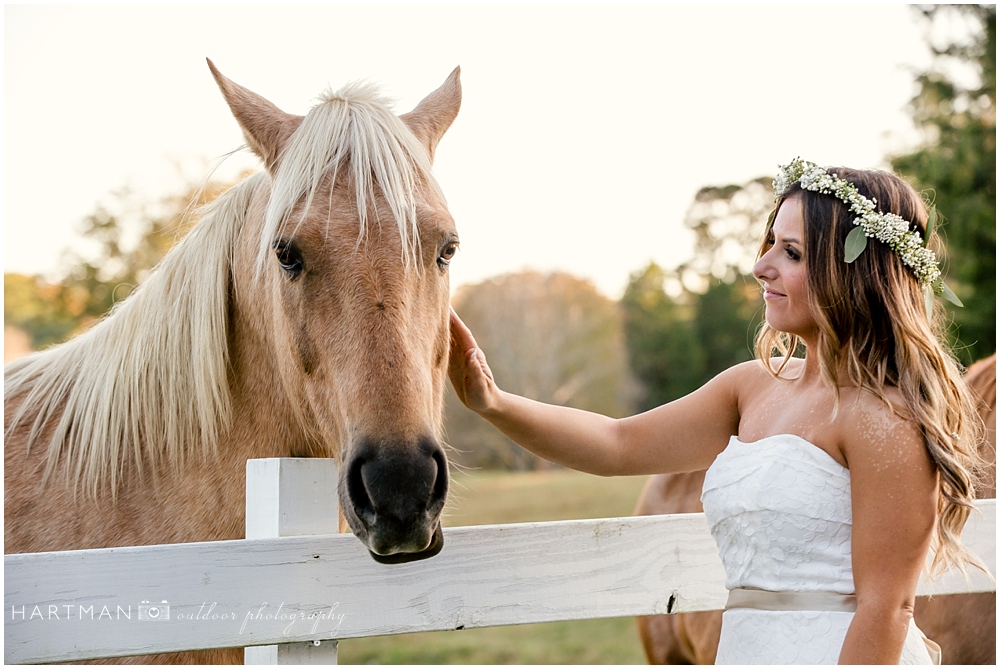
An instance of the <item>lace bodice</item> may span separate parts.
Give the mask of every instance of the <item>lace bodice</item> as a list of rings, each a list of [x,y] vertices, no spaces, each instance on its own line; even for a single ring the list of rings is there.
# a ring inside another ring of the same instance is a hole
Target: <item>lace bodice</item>
[[[750,444],[733,437],[706,474],[702,498],[706,517],[724,564],[728,590],[740,587],[782,591],[824,591],[850,594],[855,592],[851,564],[851,539],[852,517],[849,471],[818,447],[796,435],[775,435]]]
[[[854,593],[851,557],[852,513],[849,471],[818,447],[799,436],[776,435],[748,444],[734,437],[706,473],[702,497],[705,515],[725,568],[727,589],[752,588],[777,591]],[[854,613],[835,611],[773,611],[739,608],[725,611],[717,659],[718,664],[836,664]],[[930,660],[920,631],[911,620],[899,664],[930,664]]]

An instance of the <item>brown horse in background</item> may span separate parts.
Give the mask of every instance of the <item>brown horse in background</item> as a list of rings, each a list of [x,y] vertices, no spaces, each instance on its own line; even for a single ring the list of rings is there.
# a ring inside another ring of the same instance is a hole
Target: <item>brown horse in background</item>
[[[996,664],[996,593],[978,593],[916,598],[914,621],[924,633],[942,647],[943,662],[947,664]],[[721,631],[722,611],[638,617],[637,624],[647,658],[650,664],[714,664]],[[703,512],[700,498],[706,470],[686,473],[657,475],[650,478],[642,492],[635,514],[642,515]],[[986,437],[980,451],[988,466],[983,473],[976,495],[979,499],[995,498],[996,474],[996,354],[970,366],[965,381],[980,400],[980,413],[986,425]]]
[[[71,341],[16,361],[5,367],[5,552],[20,553],[244,538],[245,461],[252,458],[323,457],[340,460],[339,504],[353,532],[378,561],[395,562],[434,556],[444,543],[439,522],[448,487],[448,464],[440,442],[449,339],[449,263],[459,243],[455,227],[430,168],[436,146],[458,112],[461,95],[458,70],[408,114],[397,117],[371,85],[356,84],[325,94],[307,116],[290,115],[222,75],[208,64],[249,145],[267,168],[221,195],[187,237],[168,254],[144,283],[103,321]],[[127,659],[131,662],[243,662],[241,648]]]

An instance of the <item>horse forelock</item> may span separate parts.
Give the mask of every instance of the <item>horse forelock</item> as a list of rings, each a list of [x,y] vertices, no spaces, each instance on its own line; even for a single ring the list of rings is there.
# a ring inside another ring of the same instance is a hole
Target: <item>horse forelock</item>
[[[261,172],[226,192],[205,209],[201,221],[161,262],[137,290],[88,331],[63,344],[5,366],[5,403],[12,399],[20,403],[4,433],[9,440],[17,430],[27,430],[28,448],[47,438],[46,479],[62,468],[74,487],[95,498],[104,488],[115,494],[127,467],[150,474],[159,464],[182,465],[189,455],[212,453],[230,422],[231,406],[228,372],[227,326],[233,247],[242,227],[253,193],[267,175]]]
[[[444,202],[444,197],[431,172],[430,160],[426,150],[402,121],[390,110],[390,102],[372,83],[358,82],[347,85],[336,92],[326,91],[318,103],[306,116],[283,150],[274,180],[262,230],[257,265],[258,276],[262,273],[278,234],[290,226],[292,235],[304,220],[291,220],[293,210],[304,197],[303,215],[308,212],[323,181],[328,179],[331,188],[341,170],[347,171],[354,188],[359,222],[358,243],[364,238],[370,209],[374,209],[376,195],[380,192],[392,214],[399,233],[404,264],[414,263],[421,249],[417,218],[417,192],[421,183],[429,185]]]

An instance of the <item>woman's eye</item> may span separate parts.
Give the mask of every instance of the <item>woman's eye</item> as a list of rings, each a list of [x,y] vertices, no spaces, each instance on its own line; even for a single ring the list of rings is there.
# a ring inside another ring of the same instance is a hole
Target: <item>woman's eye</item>
[[[301,254],[295,245],[290,242],[279,240],[274,243],[274,247],[277,259],[283,271],[293,279],[297,278],[301,273],[303,269],[303,262]]]
[[[801,256],[798,251],[794,248],[789,246],[790,247],[786,247],[786,254],[790,259],[795,260],[800,260]]]
[[[459,246],[457,242],[451,242],[445,246],[437,260],[440,265],[448,265],[457,252]]]

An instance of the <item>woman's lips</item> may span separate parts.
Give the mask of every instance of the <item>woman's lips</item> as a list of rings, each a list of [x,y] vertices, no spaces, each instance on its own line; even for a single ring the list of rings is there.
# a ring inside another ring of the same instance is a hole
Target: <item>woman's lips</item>
[[[787,296],[768,288],[765,288],[763,296],[765,300],[783,298]]]

